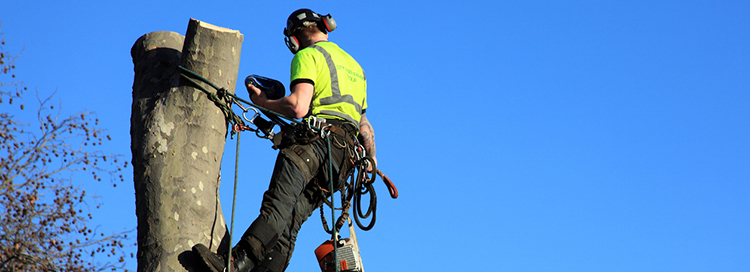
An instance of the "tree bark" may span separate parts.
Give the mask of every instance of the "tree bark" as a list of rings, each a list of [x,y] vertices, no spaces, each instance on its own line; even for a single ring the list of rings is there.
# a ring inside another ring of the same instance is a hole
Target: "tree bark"
[[[226,250],[230,243],[219,200],[220,168],[227,130],[225,115],[202,91],[181,80],[175,65],[179,64],[233,93],[237,78],[243,35],[237,31],[219,27],[191,19],[185,37],[173,32],[151,32],[139,38],[131,50],[135,72],[131,121],[131,147],[138,222],[138,271],[196,271],[190,247],[197,243],[202,243],[214,250]],[[216,91],[205,85],[211,92]]]

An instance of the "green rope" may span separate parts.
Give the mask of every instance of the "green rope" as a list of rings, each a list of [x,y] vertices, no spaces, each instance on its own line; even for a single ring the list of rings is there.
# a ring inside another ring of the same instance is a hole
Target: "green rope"
[[[241,118],[232,112],[230,108],[221,100],[219,96],[225,96],[256,108],[268,115],[274,115],[294,123],[302,123],[298,121],[248,101],[228,92],[225,88],[220,88],[202,76],[186,68],[178,65],[178,69],[182,72],[181,76],[189,81],[206,94],[210,100],[219,106],[224,113],[228,120],[232,120],[236,124],[244,124]],[[195,78],[207,84],[217,90],[217,93],[212,93],[191,78]]]
[[[335,193],[332,172],[332,167],[333,161],[331,153],[331,149],[330,140],[329,136],[330,132],[327,134],[322,134],[326,140],[328,151],[328,158],[329,180],[330,190],[331,194],[331,198],[332,218],[336,218],[335,215]],[[338,232],[335,225],[336,222],[334,220],[334,226],[332,234],[332,240],[334,249],[333,252],[333,259],[335,266],[336,272],[340,272],[340,265],[337,258],[337,237],[336,236]]]
[[[226,89],[217,87],[217,86],[203,77],[181,66],[176,66],[184,73],[179,73],[182,77],[192,83],[195,87],[204,92],[211,101],[221,109],[225,116],[227,124],[238,124],[245,125],[244,121],[232,111],[230,107],[218,96],[228,96],[238,100],[240,99],[226,90]],[[232,236],[234,229],[234,219],[236,203],[236,194],[237,190],[240,147],[240,134],[238,134],[237,139],[235,165],[234,185],[233,192],[232,211],[231,215],[229,237],[230,245],[228,251],[226,267],[228,268],[231,266],[232,252],[232,248],[231,244],[232,240]],[[217,90],[217,93],[211,92],[197,82],[192,78],[190,76],[197,78]],[[232,131],[234,134],[234,129]]]
[[[227,257],[227,264],[225,268],[230,268],[231,263],[230,263],[232,256],[232,239],[234,224],[235,207],[236,201],[236,197],[238,178],[238,165],[240,149],[240,135],[238,132],[237,137],[236,153],[235,164],[234,183],[233,194],[232,209],[231,216],[229,238],[230,244]],[[228,269],[229,272],[232,269]]]

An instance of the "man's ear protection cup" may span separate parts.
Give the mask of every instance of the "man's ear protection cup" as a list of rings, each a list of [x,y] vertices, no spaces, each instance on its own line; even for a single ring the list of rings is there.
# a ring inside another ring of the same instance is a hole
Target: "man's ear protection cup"
[[[285,43],[292,53],[295,54],[300,50],[299,42],[292,32],[304,21],[310,21],[317,22],[317,25],[320,30],[326,32],[331,32],[337,28],[337,24],[330,14],[322,16],[308,9],[300,9],[291,14],[287,22],[287,26],[284,30],[285,39]]]
[[[299,51],[299,43],[296,37],[292,35],[290,36],[286,36],[285,38],[285,42],[287,46],[293,54],[296,54],[297,51]]]
[[[325,29],[329,32],[331,32],[335,30],[337,26],[336,22],[329,13],[328,15],[322,17],[322,20],[325,26]]]

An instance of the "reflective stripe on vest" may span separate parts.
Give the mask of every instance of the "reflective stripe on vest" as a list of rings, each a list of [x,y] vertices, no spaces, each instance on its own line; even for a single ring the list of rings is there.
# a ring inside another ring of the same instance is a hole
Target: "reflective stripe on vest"
[[[331,55],[326,50],[320,46],[314,45],[309,46],[321,52],[325,59],[330,72],[332,97],[324,97],[319,99],[321,105],[329,105],[343,102],[348,103],[354,106],[356,110],[361,116],[362,106],[354,101],[352,96],[347,94],[343,96],[341,95],[336,66],[332,59]],[[342,118],[355,124],[358,129],[359,126],[359,122],[349,115],[339,112],[327,110],[321,110],[320,114],[330,115]]]

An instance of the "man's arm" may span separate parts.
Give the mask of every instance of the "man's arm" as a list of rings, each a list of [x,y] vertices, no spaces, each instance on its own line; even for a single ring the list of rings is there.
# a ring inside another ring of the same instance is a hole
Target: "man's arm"
[[[362,114],[360,122],[360,132],[358,138],[360,142],[364,147],[368,156],[372,157],[375,163],[375,166],[377,166],[376,152],[375,137],[373,128],[371,124],[367,118],[365,114]],[[368,171],[372,171],[369,168]]]
[[[260,106],[283,115],[290,118],[302,118],[307,115],[311,103],[314,90],[314,87],[311,83],[304,82],[296,84],[292,87],[290,95],[277,100],[269,100],[263,92],[259,89],[251,84],[247,86],[248,90],[255,93],[249,98],[256,104]]]

